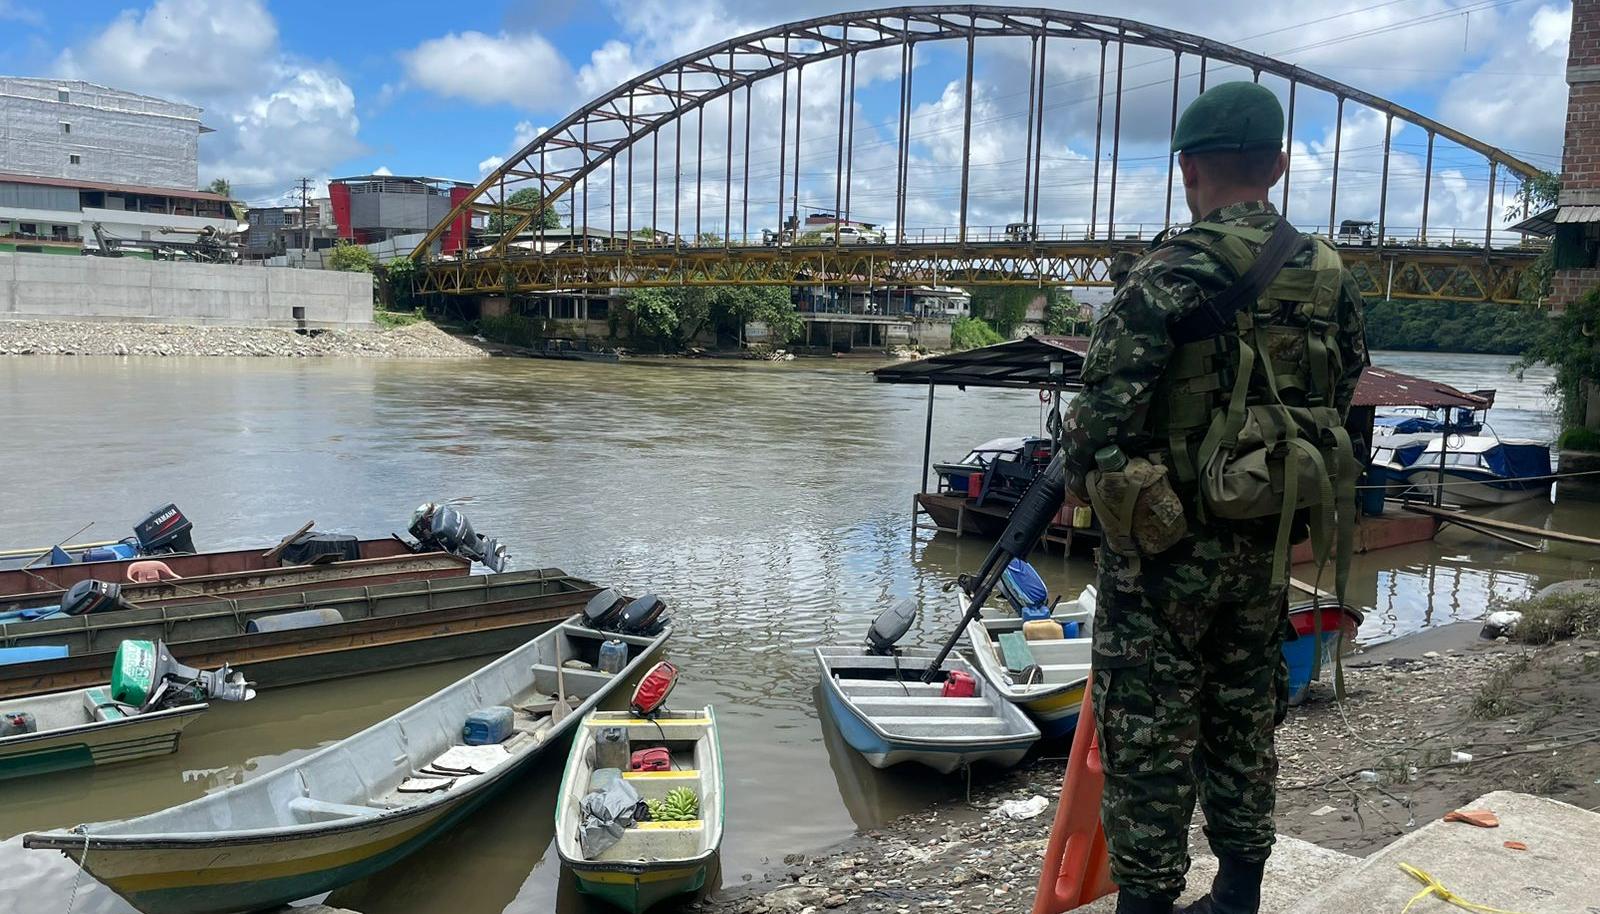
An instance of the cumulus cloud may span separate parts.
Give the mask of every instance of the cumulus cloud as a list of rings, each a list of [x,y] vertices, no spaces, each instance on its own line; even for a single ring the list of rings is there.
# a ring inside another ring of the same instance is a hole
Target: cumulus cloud
[[[380,165],[371,172],[372,175],[379,176],[392,176],[394,172],[385,165]]]
[[[204,122],[218,132],[200,140],[201,178],[228,177],[236,193],[250,200],[271,198],[300,175],[326,175],[338,162],[362,152],[353,91],[334,71],[294,59],[280,48],[277,22],[258,0],[158,0],[143,11],[126,11],[82,44],[62,50],[54,67],[59,74],[183,101],[205,108]]]
[[[530,109],[540,109],[554,103],[570,102],[571,69],[557,49],[546,39],[534,32],[487,34],[475,31],[466,31],[426,40],[400,56],[411,84],[442,96],[465,99],[480,104],[502,103]]]

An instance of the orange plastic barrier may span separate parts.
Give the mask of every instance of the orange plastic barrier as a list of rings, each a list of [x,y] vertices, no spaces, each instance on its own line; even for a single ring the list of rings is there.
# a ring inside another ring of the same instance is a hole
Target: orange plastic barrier
[[[1103,770],[1094,721],[1091,689],[1086,689],[1072,745],[1060,799],[1047,846],[1032,914],[1057,914],[1077,908],[1117,890],[1110,876],[1110,865],[1105,835],[1100,819],[1103,782]]]

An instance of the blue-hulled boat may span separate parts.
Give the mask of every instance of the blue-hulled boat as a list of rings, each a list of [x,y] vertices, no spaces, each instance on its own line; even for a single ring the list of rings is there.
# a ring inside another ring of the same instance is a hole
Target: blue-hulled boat
[[[1404,473],[1405,482],[1423,497],[1431,497],[1440,484],[1441,471],[1443,476],[1443,502],[1458,505],[1489,505],[1510,503],[1548,496],[1553,482],[1550,449],[1547,444],[1525,439],[1504,439],[1488,436],[1452,437],[1432,439]]]
[[[1298,706],[1307,696],[1319,648],[1322,653],[1320,666],[1330,670],[1337,666],[1344,643],[1352,643],[1364,616],[1357,610],[1328,603],[1305,602],[1291,606],[1288,616],[1297,638],[1284,642],[1282,649],[1289,673],[1289,704]],[[1321,613],[1321,635],[1317,635],[1317,613]]]

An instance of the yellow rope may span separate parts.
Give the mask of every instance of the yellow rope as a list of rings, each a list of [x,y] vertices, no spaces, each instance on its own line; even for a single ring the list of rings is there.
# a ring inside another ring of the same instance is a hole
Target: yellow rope
[[[1412,897],[1402,910],[1401,914],[1407,914],[1417,902],[1431,895],[1437,896],[1440,900],[1463,909],[1481,914],[1517,914],[1517,913],[1468,901],[1448,889],[1429,873],[1406,863],[1399,863],[1401,870],[1424,884],[1425,888]]]

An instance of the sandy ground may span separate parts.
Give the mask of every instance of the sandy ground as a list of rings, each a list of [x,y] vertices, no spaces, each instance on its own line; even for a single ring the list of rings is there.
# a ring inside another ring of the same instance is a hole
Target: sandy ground
[[[1462,644],[1461,633],[1428,636],[1420,657],[1394,646],[1354,659],[1346,668],[1347,695],[1339,701],[1327,681],[1314,686],[1311,700],[1293,711],[1278,735],[1281,765],[1277,818],[1279,831],[1346,853],[1363,855],[1475,798],[1499,788],[1538,794],[1590,809],[1600,806],[1600,640],[1580,640],[1537,649],[1489,642]],[[766,879],[690,905],[692,909],[727,914],[836,911],[911,914],[928,911],[1013,912],[1029,910],[1062,778],[1064,746],[1046,746],[1032,762],[973,792],[972,803],[958,802],[901,818],[885,829],[858,836],[825,856],[792,855]],[[1051,799],[1052,806],[1033,819],[1011,821],[994,810],[1002,801],[1038,795]],[[1196,819],[1192,842],[1202,842]]]

